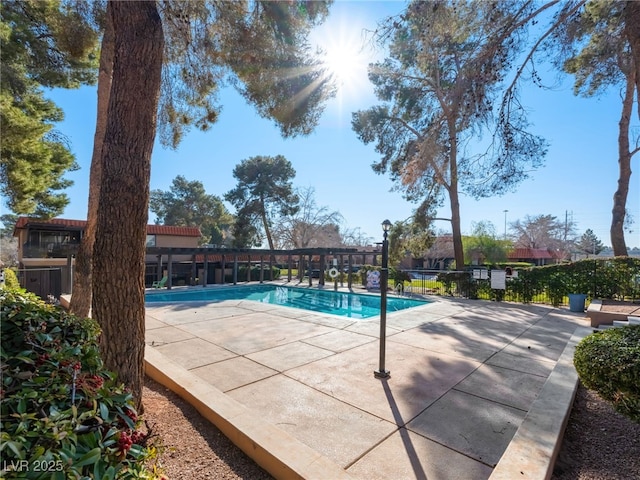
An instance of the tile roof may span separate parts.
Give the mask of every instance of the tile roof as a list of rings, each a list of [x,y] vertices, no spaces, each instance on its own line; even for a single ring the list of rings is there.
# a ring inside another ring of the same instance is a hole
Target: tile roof
[[[77,228],[84,229],[87,222],[83,220],[56,218],[45,220],[27,217],[19,217],[14,228],[14,236],[17,229],[25,228],[29,225],[36,225],[40,226],[53,225],[71,228]],[[189,237],[200,237],[201,233],[198,227],[190,227],[174,226],[158,225],[148,224],[146,233],[154,235],[169,235]]]
[[[68,227],[84,228],[86,225],[86,221],[82,220],[75,220],[58,218],[54,218],[46,220],[36,218],[26,217],[19,217],[14,228],[15,229],[19,229],[27,227],[29,225],[52,225]]]
[[[200,237],[201,233],[198,227],[171,226],[165,225],[151,225],[151,224],[147,226],[147,233],[150,234],[173,235],[178,236],[185,236]]]
[[[508,253],[507,257],[510,259],[553,259],[554,257],[548,250],[544,249],[522,248],[517,248]]]

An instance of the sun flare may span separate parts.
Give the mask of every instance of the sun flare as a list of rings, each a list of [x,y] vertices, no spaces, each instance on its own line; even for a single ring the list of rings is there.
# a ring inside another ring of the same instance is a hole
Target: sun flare
[[[336,44],[326,49],[326,55],[325,62],[331,74],[335,77],[339,84],[350,84],[357,80],[358,77],[363,75],[366,76],[366,65],[362,54],[360,50],[356,45],[350,44],[346,44],[340,45]]]
[[[323,54],[323,62],[327,70],[328,74],[332,76],[338,88],[338,93],[353,95],[368,82],[367,75],[367,69],[368,59],[360,41],[356,38],[343,36],[330,36],[321,47]]]

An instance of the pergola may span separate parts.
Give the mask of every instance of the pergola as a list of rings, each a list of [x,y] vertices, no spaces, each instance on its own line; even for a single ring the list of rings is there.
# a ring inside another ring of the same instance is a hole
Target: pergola
[[[204,286],[208,285],[208,267],[210,263],[220,264],[223,273],[221,283],[225,283],[224,273],[227,268],[232,268],[234,285],[238,283],[238,267],[242,264],[250,265],[255,264],[260,264],[260,278],[254,280],[264,281],[264,272],[263,267],[267,264],[270,270],[274,263],[288,265],[288,281],[292,281],[291,271],[296,261],[300,272],[309,272],[308,278],[309,286],[313,286],[311,272],[314,258],[318,259],[320,274],[318,280],[318,285],[325,285],[325,268],[328,260],[332,260],[335,267],[341,272],[344,268],[354,266],[354,259],[360,260],[361,264],[367,264],[367,256],[371,259],[371,264],[376,265],[380,251],[360,251],[355,248],[304,248],[288,250],[254,249],[219,248],[150,247],[146,248],[147,255],[154,255],[158,258],[157,280],[161,280],[163,275],[163,264],[167,269],[167,290],[172,288],[172,273],[173,257],[178,256],[190,256],[192,265],[192,277],[196,277],[197,268],[199,264],[203,264],[203,277],[199,283]],[[348,268],[348,288],[352,287],[352,269]],[[252,280],[250,276],[250,267],[248,281]]]

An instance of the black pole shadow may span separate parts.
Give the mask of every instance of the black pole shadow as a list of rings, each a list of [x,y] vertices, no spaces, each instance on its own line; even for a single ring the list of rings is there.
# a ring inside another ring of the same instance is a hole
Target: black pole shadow
[[[399,433],[408,456],[414,473],[417,480],[428,480],[425,472],[421,464],[416,450],[410,438],[409,432],[406,427],[390,388],[387,379],[380,379],[388,402],[396,424],[399,428]]]

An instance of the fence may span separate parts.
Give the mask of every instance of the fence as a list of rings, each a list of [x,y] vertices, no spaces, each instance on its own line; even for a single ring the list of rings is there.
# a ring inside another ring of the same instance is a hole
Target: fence
[[[473,273],[470,271],[453,271],[431,270],[410,270],[405,272],[409,274],[411,281],[410,285],[406,284],[399,286],[397,281],[394,285],[389,285],[397,291],[408,295],[412,294],[427,295],[436,295],[469,298],[473,298]]]
[[[405,287],[405,292],[493,300],[501,300],[525,303],[543,303],[555,305],[568,305],[568,294],[584,294],[590,299],[610,299],[635,302],[640,301],[640,259],[629,257],[618,257],[609,259],[588,259],[566,264],[561,264],[517,270],[513,276],[507,276],[505,290],[491,289],[490,270],[479,276],[472,271],[458,271],[412,270],[407,272],[412,277],[411,285]]]
[[[63,281],[62,268],[40,268],[36,269],[21,269],[17,270],[18,279],[22,288],[37,295],[45,301],[51,301],[56,300],[61,296]]]

